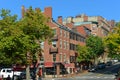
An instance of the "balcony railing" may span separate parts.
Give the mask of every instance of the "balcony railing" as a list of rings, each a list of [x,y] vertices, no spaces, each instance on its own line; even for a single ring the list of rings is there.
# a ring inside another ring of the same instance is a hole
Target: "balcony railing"
[[[58,48],[56,47],[52,47],[49,49],[50,53],[50,54],[57,53],[58,53]]]
[[[55,35],[52,39],[53,41],[57,41],[58,39],[58,35]]]

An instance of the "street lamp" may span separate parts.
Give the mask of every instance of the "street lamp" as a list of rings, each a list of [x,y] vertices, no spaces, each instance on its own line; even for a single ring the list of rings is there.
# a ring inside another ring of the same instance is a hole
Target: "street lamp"
[[[14,80],[14,74],[15,64],[12,65],[13,71],[13,80]]]
[[[56,57],[56,53],[53,53],[53,57],[54,65],[54,79],[55,77],[55,71],[56,73],[55,67],[56,63],[55,65]]]
[[[36,65],[37,61],[35,59],[33,62],[33,80],[36,80]]]

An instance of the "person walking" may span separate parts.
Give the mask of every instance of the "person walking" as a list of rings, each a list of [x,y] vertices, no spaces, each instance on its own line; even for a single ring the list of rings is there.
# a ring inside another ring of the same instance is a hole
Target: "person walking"
[[[0,76],[0,80],[3,80],[3,76],[4,75]]]
[[[11,78],[9,74],[8,77],[7,76],[6,80],[11,80]]]

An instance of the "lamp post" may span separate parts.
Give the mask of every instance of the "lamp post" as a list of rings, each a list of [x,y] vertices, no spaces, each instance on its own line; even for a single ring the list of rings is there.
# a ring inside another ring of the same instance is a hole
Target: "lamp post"
[[[56,57],[56,53],[53,53],[53,57],[54,65],[54,79],[55,77],[55,70],[56,72],[55,67],[56,63],[55,65]]]
[[[13,80],[14,80],[14,72],[15,64],[12,65],[13,71]]]
[[[33,61],[33,80],[36,80],[36,62],[38,61]]]

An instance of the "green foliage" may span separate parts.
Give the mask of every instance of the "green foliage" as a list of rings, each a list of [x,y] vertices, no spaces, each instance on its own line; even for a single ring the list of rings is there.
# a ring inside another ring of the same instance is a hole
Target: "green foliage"
[[[108,49],[110,58],[111,57],[113,57],[119,54],[120,54],[120,22],[116,24],[116,27],[114,27],[113,32],[109,33],[109,34],[104,40],[105,44],[106,42],[106,46]]]
[[[103,55],[104,50],[104,46],[103,42],[101,38],[97,36],[90,35],[86,40],[86,45],[88,48],[89,53],[90,51],[91,57],[92,58],[99,57],[102,53]]]
[[[90,53],[88,52],[88,48],[85,46],[83,46],[77,45],[77,50],[78,54],[77,58],[77,62],[85,61],[89,61],[90,59]]]
[[[40,10],[33,10],[32,7],[30,7],[23,18],[22,19],[17,21],[17,16],[15,15],[10,15],[10,11],[8,10],[1,10],[0,17],[1,15],[0,26],[0,58],[0,64],[29,64],[33,61],[36,60],[36,56],[38,56],[41,52],[42,51],[40,47],[40,42],[41,42],[47,39],[48,41],[53,36],[53,32],[52,31],[46,23],[47,23],[47,20],[43,15]]]

